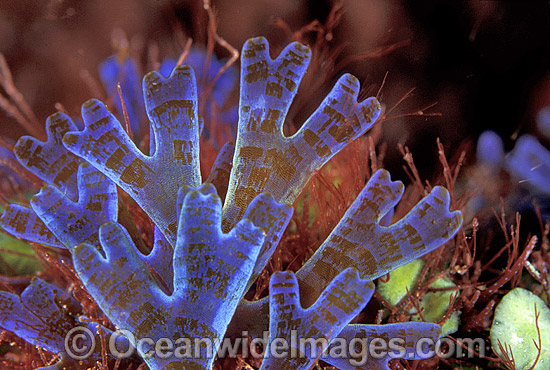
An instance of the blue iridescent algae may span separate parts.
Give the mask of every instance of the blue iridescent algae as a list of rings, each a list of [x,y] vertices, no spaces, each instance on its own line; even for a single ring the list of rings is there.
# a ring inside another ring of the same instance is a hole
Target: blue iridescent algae
[[[218,340],[247,331],[254,337],[269,329],[271,342],[295,332],[313,339],[327,339],[330,345],[322,359],[344,370],[355,368],[353,360],[362,368],[387,369],[390,357],[343,359],[335,355],[335,347],[340,340],[383,338],[402,339],[406,359],[418,359],[414,344],[421,338],[439,338],[438,325],[423,323],[403,323],[388,325],[348,325],[370,300],[374,289],[372,280],[432,250],[449,240],[463,224],[460,212],[449,212],[449,193],[437,186],[402,219],[389,226],[385,217],[401,199],[404,185],[391,179],[384,169],[375,173],[334,230],[299,271],[273,274],[269,297],[251,303],[242,298],[269,261],[292,216],[292,204],[313,174],[352,140],[364,134],[380,116],[380,106],[374,97],[358,103],[359,82],[351,75],[342,76],[327,97],[293,137],[283,136],[282,125],[309,62],[310,49],[295,42],[272,61],[265,38],[250,39],[243,48],[237,143],[223,146],[206,182],[201,185],[199,157],[200,124],[197,87],[194,71],[188,66],[176,67],[167,79],[155,72],[147,75],[143,82],[144,102],[151,125],[152,148],[149,156],[142,153],[128,136],[119,121],[96,99],[83,104],[82,112],[85,128],[78,132],[63,115],[52,116],[48,122],[66,122],[62,129],[52,130],[46,145],[25,138],[18,153],[20,160],[49,184],[33,200],[25,222],[8,209],[2,217],[2,227],[19,236],[38,239],[37,225],[50,233],[41,242],[52,240],[70,250],[76,272],[91,295],[113,324],[134,334],[134,343],[142,338],[204,338]],[[152,253],[143,256],[120,223],[115,184],[131,196],[155,224],[155,239]],[[214,359],[204,351],[196,358],[163,358],[141,345],[140,353],[150,369],[211,369]],[[265,359],[261,369],[309,369],[317,359],[310,350],[302,358]],[[51,168],[68,168],[64,181],[55,181]],[[33,339],[27,332],[18,331],[23,338]],[[18,230],[9,224],[19,219]]]
[[[423,199],[402,219],[387,227],[380,224],[384,217],[400,200],[405,186],[399,182],[392,182],[387,171],[379,170],[372,177],[336,227],[315,253],[295,274],[300,286],[300,301],[303,307],[308,307],[318,301],[325,288],[334,282],[342,271],[352,267],[357,270],[362,281],[369,282],[406,263],[435,249],[452,237],[462,223],[461,212],[448,212],[450,201],[448,192],[443,187],[435,187],[430,194]],[[244,328],[253,336],[261,336],[262,332],[268,328],[268,314],[272,308],[272,298],[251,302],[243,301],[238,307],[234,323],[230,328],[230,334],[235,335]],[[331,337],[348,342],[354,338],[370,339],[362,336],[375,330],[383,336],[385,326],[353,325],[342,329],[332,327]],[[424,324],[402,323],[398,335],[393,337],[403,339],[416,336],[417,331],[439,335],[433,324]],[[345,303],[346,307],[352,308],[356,303],[345,296],[346,292],[364,290],[364,295],[370,297],[374,290],[374,286],[348,282],[346,290],[341,292],[337,299]],[[364,357],[366,368],[379,361]],[[395,328],[388,327],[388,335],[396,332]],[[335,358],[334,363],[342,364],[342,360]],[[410,352],[415,348],[411,347],[406,350]],[[325,360],[332,363],[330,357]]]
[[[196,74],[199,99],[199,112],[206,122],[201,133],[204,139],[208,140],[211,145],[215,148],[219,148],[225,143],[217,141],[220,139],[219,133],[212,132],[212,130],[228,129],[224,131],[234,132],[237,128],[238,116],[238,110],[236,106],[225,107],[230,94],[234,89],[238,80],[238,72],[232,65],[228,68],[214,81],[217,76],[219,71],[224,68],[225,60],[219,60],[214,56],[208,56],[206,51],[192,47],[185,58],[184,63],[192,67]],[[169,76],[177,64],[177,60],[170,58],[165,58],[160,66],[159,71],[163,76]],[[223,133],[221,137],[224,138]]]
[[[505,155],[503,141],[494,131],[485,131],[480,136],[478,140],[477,151],[477,158],[479,163],[489,168],[494,172],[505,170],[516,180],[520,182],[523,186],[528,188],[535,194],[550,194],[550,151],[542,145],[536,137],[528,134],[520,136],[516,142],[513,150]]]
[[[274,61],[270,59],[267,41],[263,38],[247,40],[243,47],[241,67],[241,88],[239,112],[239,126],[227,196],[224,205],[224,228],[228,229],[242,217],[248,203],[257,195],[263,192],[270,192],[277,201],[292,204],[314,172],[319,169],[350,142],[366,132],[380,115],[380,104],[372,97],[358,104],[359,81],[348,73],[342,76],[320,106],[306,121],[297,133],[290,137],[284,137],[282,126],[301,80],[308,66],[311,55],[310,49],[298,43],[288,45]]]
[[[105,258],[90,244],[80,244],[72,254],[75,268],[91,295],[95,297],[99,305],[116,326],[134,334],[136,340],[147,338],[157,341],[163,338],[180,338],[185,337],[209,339],[213,342],[221,340],[249,279],[264,239],[264,233],[248,220],[241,220],[230,233],[224,234],[221,230],[221,202],[212,185],[203,185],[198,190],[189,190],[183,201],[173,262],[173,292],[170,296],[163,292],[140,257],[129,236],[121,226],[115,223],[107,223],[100,228],[100,239]],[[214,359],[206,351],[197,357],[181,360],[184,364],[176,365],[177,359],[171,357],[167,359],[147,354],[151,347],[140,347],[142,356],[151,369],[169,369],[175,366],[194,368],[211,368]]]
[[[484,131],[478,139],[476,154],[478,162],[482,164],[494,172],[499,172],[504,162],[505,153],[504,150],[504,144],[500,136],[495,131]]]
[[[78,196],[77,183],[77,172],[82,160],[68,151],[62,144],[63,135],[76,127],[70,118],[62,113],[56,113],[48,118],[46,122],[47,142],[42,142],[27,136],[20,138],[14,148],[15,156],[22,166],[51,186],[52,191],[57,190],[72,200],[76,200]],[[1,227],[13,235],[30,241],[61,248],[64,246],[45,225],[32,209],[12,203],[5,211],[0,220]]]
[[[543,219],[550,219],[550,209],[548,208],[550,191],[550,152],[535,136],[527,134],[520,136],[516,142],[513,150],[505,154],[502,140],[495,132],[487,131],[480,135],[477,148],[477,162],[490,171],[489,175],[497,176],[500,171],[504,171],[508,173],[513,181],[514,190],[508,198],[514,205],[514,209],[522,210],[533,209],[533,199],[538,203],[540,212]],[[548,112],[542,110],[537,118],[540,131],[546,135],[544,121]],[[478,195],[471,204],[481,203],[486,200]]]
[[[52,285],[36,277],[27,288],[19,296],[15,294],[6,292],[0,292],[0,326],[5,329],[11,331],[31,344],[45,349],[60,356],[59,362],[50,368],[80,368],[78,359],[72,358],[68,355],[65,340],[68,333],[75,328],[80,327],[88,329],[90,333],[94,333],[94,338],[83,335],[81,345],[90,347],[93,341],[99,341],[98,329],[100,325],[94,322],[81,323],[87,319],[74,313],[81,310],[80,304],[74,298]],[[91,356],[85,358],[83,363],[92,366],[101,359],[101,354],[91,352]],[[102,328],[105,334],[111,333],[108,329]],[[51,367],[40,368],[44,370]]]
[[[304,309],[301,304],[298,281],[293,272],[277,272],[270,278],[269,313],[270,320],[268,349],[272,346],[274,340],[286,340],[291,346],[285,357],[268,356],[262,363],[261,370],[310,369],[321,355],[314,346],[300,348],[298,343],[293,343],[291,336],[294,335],[298,338],[324,339],[329,346],[335,339],[334,333],[340,333],[368,302],[372,296],[373,290],[373,283],[369,280],[360,279],[357,269],[349,268],[337,275],[324,290],[316,301]]]
[[[543,146],[534,136],[528,135],[523,135],[517,141],[514,148],[506,158],[505,165],[506,170],[516,179],[522,181],[522,183],[536,193],[550,194],[550,151]]]
[[[82,163],[78,171],[78,202],[73,202],[52,185],[43,187],[40,192],[31,199],[31,208],[66,248],[71,249],[83,242],[91,243],[99,249],[98,230],[104,223],[117,220],[118,206],[118,199],[116,185],[88,163]]]
[[[95,167],[106,175],[132,197],[144,209],[171,244],[175,245],[176,225],[176,197],[179,188],[183,186],[198,187],[201,183],[199,156],[199,123],[197,107],[197,90],[193,71],[188,66],[175,69],[170,79],[166,79],[156,72],[149,73],[143,80],[144,96],[147,113],[151,122],[151,135],[154,141],[151,157],[143,154],[130,139],[118,120],[98,100],[91,100],[83,105],[82,114],[86,128],[81,132],[75,132],[64,135],[64,144],[72,152],[88,161]]]
[[[189,50],[184,62],[196,72],[197,88],[200,104],[200,113],[207,122],[218,121],[217,127],[228,127],[231,131],[235,131],[238,118],[237,107],[226,107],[227,98],[235,87],[238,80],[238,71],[232,66],[226,69],[222,75],[217,76],[218,72],[224,67],[225,60],[219,60],[214,56],[208,56],[206,51],[194,47]],[[134,136],[139,141],[144,135],[143,129],[147,118],[144,112],[144,102],[140,87],[140,75],[136,62],[126,55],[122,61],[120,56],[115,55],[108,58],[100,65],[99,72],[101,80],[105,89],[113,100],[117,111],[122,115],[122,106],[116,85],[120,84],[131,129]],[[159,69],[160,74],[166,77],[170,76],[177,65],[177,60],[170,58],[165,58],[162,62]],[[217,135],[211,135],[208,123],[202,136],[215,142]],[[217,147],[221,147],[223,143],[212,143]]]
[[[60,248],[64,248],[64,246],[46,226],[44,222],[40,219],[32,209],[27,207],[16,204],[10,204],[4,211],[0,219],[0,224],[4,230],[12,235],[26,240],[32,242],[43,244],[49,246]]]
[[[46,124],[47,141],[43,142],[39,141],[34,138],[26,136],[20,138],[14,148],[15,155],[19,161],[25,168],[48,184],[55,186],[70,198],[76,201],[77,191],[77,182],[76,177],[79,164],[82,163],[82,159],[68,151],[62,144],[63,137],[67,132],[76,130],[76,126],[68,116],[62,113],[57,113],[47,118]]]

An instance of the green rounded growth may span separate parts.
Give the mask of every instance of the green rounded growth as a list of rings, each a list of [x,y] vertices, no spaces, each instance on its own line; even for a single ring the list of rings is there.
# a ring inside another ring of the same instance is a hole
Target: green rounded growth
[[[407,291],[411,292],[418,283],[419,276],[425,264],[423,260],[417,259],[394,270],[388,274],[390,278],[388,282],[378,281],[377,289],[383,298],[393,305],[397,305],[407,294]],[[448,290],[446,291],[440,291],[428,292],[421,297],[420,302],[420,308],[423,309],[422,316],[426,322],[436,322],[442,319],[448,309],[452,296],[456,295],[456,290]],[[459,318],[459,312],[455,312],[446,321],[442,326],[442,336],[454,333],[458,330]],[[450,288],[455,287],[455,284],[449,279],[444,277],[439,279],[429,286],[435,289]],[[420,316],[418,315],[413,318],[414,321],[420,321]]]
[[[503,348],[507,353],[508,357],[513,358],[516,370],[530,369],[537,370],[547,370],[550,366],[550,310],[540,298],[528,290],[520,288],[515,288],[503,297],[496,309],[490,334],[492,347],[499,356],[504,357]],[[541,353],[535,367],[532,367],[536,360],[539,353],[537,346],[541,346]],[[538,314],[538,325],[540,333],[540,345],[535,310]]]

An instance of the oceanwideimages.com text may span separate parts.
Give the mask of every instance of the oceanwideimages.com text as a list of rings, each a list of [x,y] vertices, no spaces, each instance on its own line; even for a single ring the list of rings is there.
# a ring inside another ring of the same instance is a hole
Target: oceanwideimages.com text
[[[240,338],[216,340],[205,338],[160,338],[155,340],[151,338],[137,338],[129,331],[121,330],[106,336],[107,353],[116,358],[128,358],[137,352],[165,359],[171,358],[184,359],[210,358],[214,357],[223,358],[262,358],[271,357],[279,359],[317,358],[322,359],[329,357],[336,359],[347,359],[352,366],[361,366],[367,363],[369,358],[378,359],[387,358],[426,359],[436,355],[445,358],[464,358],[485,355],[485,342],[480,338],[451,339],[446,337],[434,342],[433,338],[421,338],[411,345],[402,338],[354,338],[348,341],[342,338],[329,339],[325,338],[300,338],[295,330],[291,331],[289,338],[270,338],[267,330],[262,337],[253,338],[245,331]],[[80,360],[88,358],[96,349],[98,335],[87,327],[79,326],[70,330],[65,338],[65,349],[68,355],[75,359]]]

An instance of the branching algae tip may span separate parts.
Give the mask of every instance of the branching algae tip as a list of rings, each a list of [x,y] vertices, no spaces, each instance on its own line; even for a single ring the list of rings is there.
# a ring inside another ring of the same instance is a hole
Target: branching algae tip
[[[41,369],[86,368],[108,361],[115,355],[98,349],[79,359],[67,353],[66,336],[75,327],[89,328],[96,335],[85,339],[82,345],[110,337],[115,329],[131,333],[129,340],[150,369],[211,369],[215,359],[204,346],[191,357],[163,356],[152,344],[162,339],[199,338],[217,343],[243,334],[257,338],[268,332],[268,345],[285,339],[294,346],[291,336],[327,341],[328,346],[317,355],[310,346],[303,352],[294,347],[283,356],[264,356],[260,369],[310,369],[320,359],[342,370],[361,369],[387,369],[391,358],[419,359],[422,355],[417,347],[423,337],[437,341],[441,328],[433,323],[411,322],[382,325],[350,324],[371,299],[376,278],[439,247],[455,235],[463,222],[460,211],[449,212],[449,194],[445,188],[436,187],[401,219],[386,227],[379,222],[401,200],[404,184],[392,181],[386,170],[377,170],[332,232],[297,272],[276,272],[270,277],[269,296],[252,302],[243,297],[269,261],[293,213],[292,205],[312,175],[350,142],[364,134],[380,116],[380,106],[374,97],[358,103],[359,82],[353,75],[343,74],[318,108],[292,137],[283,136],[282,125],[310,60],[310,49],[298,43],[289,44],[275,60],[271,60],[265,38],[248,39],[242,50],[238,131],[236,142],[223,145],[206,181],[201,178],[199,158],[200,119],[198,113],[197,85],[192,67],[178,65],[167,79],[153,71],[143,78],[144,106],[151,126],[149,156],[139,150],[118,120],[96,99],[82,105],[83,130],[79,131],[71,119],[63,113],[55,113],[45,122],[48,136],[46,143],[27,136],[20,139],[14,150],[18,161],[47,184],[31,199],[29,208],[12,203],[4,212],[0,221],[4,230],[20,238],[69,251],[73,261],[67,261],[104,314],[104,320],[90,320],[73,294],[36,277],[20,295],[5,291],[0,292],[0,326],[32,344],[58,355],[59,362]],[[117,187],[132,197],[154,224],[154,243],[150,253],[144,253],[120,204]],[[367,353],[350,357],[335,348],[343,341],[398,338],[403,350],[373,357]]]

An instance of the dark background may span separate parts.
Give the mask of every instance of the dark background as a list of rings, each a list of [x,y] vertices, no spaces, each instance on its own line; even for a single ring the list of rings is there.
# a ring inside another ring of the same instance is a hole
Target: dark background
[[[390,53],[349,64],[344,68],[357,76],[366,86],[379,87],[387,71],[388,75],[380,100],[390,108],[411,88],[416,88],[412,97],[399,106],[394,115],[413,112],[434,102],[439,104],[429,112],[441,112],[439,117],[404,117],[386,121],[383,126],[383,141],[388,143],[386,164],[390,169],[402,166],[396,143],[409,145],[423,176],[429,177],[436,164],[436,138],[440,137],[450,152],[466,140],[473,141],[487,127],[501,133],[510,149],[517,133],[535,132],[535,114],[541,106],[550,105],[550,4],[545,1],[423,1],[349,0],[344,3],[344,14],[331,42],[334,47],[343,46],[341,58],[401,42],[407,43]],[[0,4],[0,51],[4,54],[13,73],[16,86],[21,90],[41,122],[55,110],[55,103],[60,102],[70,114],[78,115],[80,104],[97,94],[83,80],[81,71],[87,71],[96,80],[98,64],[113,52],[111,44],[113,29],[122,29],[134,45],[141,45],[141,58],[145,65],[147,48],[154,42],[158,47],[160,56],[177,56],[182,50],[181,36],[191,36],[197,44],[206,39],[207,18],[200,1],[21,1],[2,0]],[[282,18],[293,32],[315,19],[325,22],[333,1],[263,0],[213,0],[218,17],[218,33],[238,50],[249,37],[264,35],[272,42],[283,42],[286,34],[272,22],[277,17]],[[15,139],[26,133],[13,119],[0,112],[0,135]],[[471,150],[468,162],[475,160]],[[215,50],[224,57],[224,50]]]

